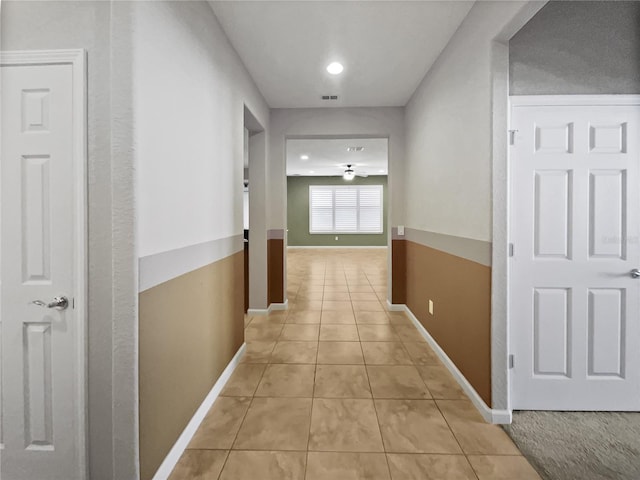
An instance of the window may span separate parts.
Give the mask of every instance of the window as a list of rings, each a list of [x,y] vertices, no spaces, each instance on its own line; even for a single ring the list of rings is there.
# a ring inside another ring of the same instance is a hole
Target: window
[[[383,185],[361,185],[359,186],[309,186],[309,233],[383,233]]]

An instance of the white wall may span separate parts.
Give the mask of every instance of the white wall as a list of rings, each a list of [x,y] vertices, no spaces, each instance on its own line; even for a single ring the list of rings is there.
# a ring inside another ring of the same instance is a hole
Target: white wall
[[[406,225],[412,228],[485,241],[492,240],[491,208],[492,134],[492,43],[511,23],[527,2],[502,2],[485,1],[476,3],[406,106],[406,135],[407,141],[405,174],[406,196]]]
[[[509,410],[509,400],[507,295],[508,187],[507,148],[508,40],[547,3],[534,0],[509,2],[491,1],[476,2],[465,19],[406,106],[406,154],[405,177],[406,225],[415,229],[492,242],[492,311],[491,315],[492,399],[494,409]]]
[[[237,55],[230,45],[207,2],[132,2],[134,10],[134,93],[137,196],[138,206],[138,255],[142,257],[242,233],[244,116],[244,103],[266,127],[268,120],[268,108]]]

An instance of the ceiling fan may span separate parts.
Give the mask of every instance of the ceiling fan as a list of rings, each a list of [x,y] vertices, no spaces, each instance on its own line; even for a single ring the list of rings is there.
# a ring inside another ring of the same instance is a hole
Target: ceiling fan
[[[364,177],[364,178],[368,177],[368,173],[364,172],[356,173],[353,169],[354,164],[347,164],[345,170],[343,174],[343,178],[346,180],[352,180],[355,176]]]

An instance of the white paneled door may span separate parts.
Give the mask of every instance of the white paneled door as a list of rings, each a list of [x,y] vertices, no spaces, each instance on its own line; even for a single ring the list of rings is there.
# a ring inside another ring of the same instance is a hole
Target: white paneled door
[[[516,130],[510,152],[511,184],[511,239],[513,250],[510,266],[510,300],[511,352],[514,356],[512,375],[512,408],[551,410],[640,410],[640,272],[633,274],[640,266],[640,192],[639,175],[640,107],[633,97],[625,100],[574,98],[562,106],[562,99],[551,99],[552,105],[534,105],[545,100],[531,100],[529,105],[512,105],[512,128]]]
[[[2,53],[1,82],[1,166],[0,170],[1,230],[0,262],[2,275],[1,288],[0,326],[2,337],[2,449],[0,463],[0,479],[5,480],[72,480],[85,478],[85,407],[84,272],[84,216],[84,132],[83,54],[79,52],[59,52],[53,56],[26,52],[22,54]]]

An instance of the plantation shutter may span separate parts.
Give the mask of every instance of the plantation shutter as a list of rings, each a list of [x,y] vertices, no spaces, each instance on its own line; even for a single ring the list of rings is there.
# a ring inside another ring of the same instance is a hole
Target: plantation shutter
[[[310,186],[310,232],[333,232],[333,187]]]
[[[335,188],[335,232],[356,232],[358,229],[358,211],[357,207],[358,199],[358,192],[357,188]]]
[[[331,186],[314,186],[309,186],[309,233],[383,233],[383,185]]]
[[[382,233],[382,186],[361,186],[359,190],[359,232]]]

